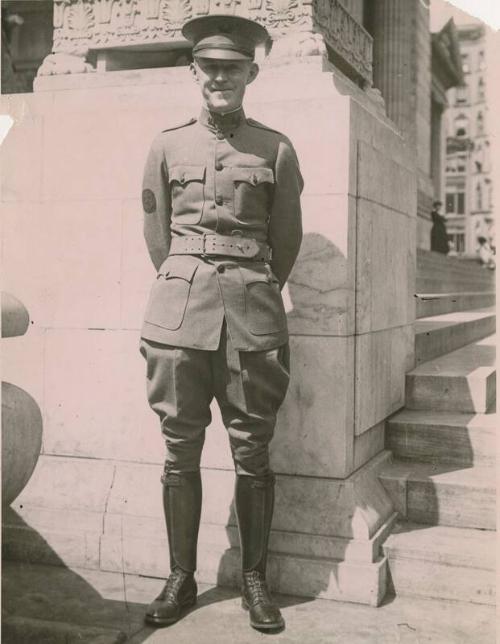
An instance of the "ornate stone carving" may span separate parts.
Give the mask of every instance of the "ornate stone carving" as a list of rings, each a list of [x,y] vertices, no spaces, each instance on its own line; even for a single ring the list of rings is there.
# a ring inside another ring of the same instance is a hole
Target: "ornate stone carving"
[[[166,34],[171,34],[179,31],[184,23],[191,17],[192,13],[191,3],[187,0],[163,0],[161,13],[164,23],[163,29]]]
[[[347,62],[354,72],[370,85],[372,80],[372,38],[364,28],[355,20],[338,0],[313,0],[313,14],[314,31],[320,32],[324,37],[326,44],[339,56]]]
[[[47,76],[65,74],[95,72],[94,68],[88,63],[87,63],[83,57],[75,55],[60,52],[53,54],[49,54],[44,60],[41,66],[38,70],[38,76]]]
[[[67,24],[72,33],[72,38],[87,38],[88,34],[92,32],[95,22],[93,7],[90,3],[79,0],[77,4],[70,6],[67,15]]]
[[[281,30],[299,21],[300,17],[298,9],[299,4],[298,0],[267,0],[266,5],[267,13],[265,23],[272,29]]]
[[[274,41],[271,54],[275,59],[318,55],[326,55],[327,51],[322,34],[318,34],[307,32],[296,32],[278,39]]]
[[[83,60],[79,64],[67,58],[46,58],[39,74],[71,73],[77,71],[88,71],[84,60],[90,50],[97,50],[118,46],[156,44],[180,44],[184,42],[180,32],[181,25],[189,18],[214,13],[231,13],[251,18],[263,24],[269,29],[273,42],[272,56],[285,56],[325,55],[330,51],[342,59],[357,78],[371,84],[372,41],[370,36],[350,14],[339,0],[54,0],[54,43],[53,54],[64,54],[78,56]]]

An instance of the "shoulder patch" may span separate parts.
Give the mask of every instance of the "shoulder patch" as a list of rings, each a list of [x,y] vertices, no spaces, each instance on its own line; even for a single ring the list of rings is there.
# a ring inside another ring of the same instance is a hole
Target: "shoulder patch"
[[[194,124],[197,120],[197,119],[193,117],[187,121],[167,128],[162,131],[162,132],[166,132],[178,129]]]
[[[259,122],[251,118],[247,118],[247,122],[250,126],[270,131],[281,135],[282,133]]]

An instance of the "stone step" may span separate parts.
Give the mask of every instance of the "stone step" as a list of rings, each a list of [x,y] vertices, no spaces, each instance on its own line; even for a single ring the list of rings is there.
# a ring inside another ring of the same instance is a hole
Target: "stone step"
[[[468,467],[477,464],[494,465],[496,457],[496,425],[497,419],[495,414],[470,414],[451,412],[438,412],[422,410],[410,410],[404,409],[389,420],[386,425],[386,446],[398,458],[411,459],[424,462],[450,464]]]
[[[458,276],[453,279],[449,279],[445,281],[437,282],[436,277],[421,277],[416,282],[416,292],[421,293],[440,293],[457,292],[461,290],[465,292],[489,292],[494,290],[495,286],[494,282],[483,282],[473,279],[467,279],[462,276]],[[488,270],[488,273],[493,272]]]
[[[441,526],[435,526],[407,523],[399,523],[393,534],[388,538],[383,547],[389,562],[389,568],[396,595],[409,595],[461,601],[483,604],[495,604],[495,567],[496,533],[492,531]]]
[[[380,478],[401,517],[416,523],[494,530],[496,517],[495,505],[496,495],[496,472],[494,467],[478,466],[457,469],[457,466],[401,460],[395,460],[381,471]]]
[[[444,255],[421,249],[417,249],[416,289],[418,293],[436,293],[477,291],[495,291],[495,273],[483,267],[477,262]]]
[[[479,292],[473,291],[471,292],[441,293],[420,293],[416,294],[416,314],[417,318],[421,318],[449,313],[457,311],[461,311],[491,307],[495,304],[495,292],[491,291]]]
[[[420,409],[438,411],[449,411],[469,413],[486,413],[494,403],[496,382],[495,355],[495,336],[490,336],[452,352],[419,365],[406,375],[406,408],[411,409]]]
[[[418,319],[415,324],[415,358],[417,364],[428,361],[434,358],[448,353],[475,341],[495,333],[495,325],[496,319],[494,307],[490,307],[472,311],[460,311]]]

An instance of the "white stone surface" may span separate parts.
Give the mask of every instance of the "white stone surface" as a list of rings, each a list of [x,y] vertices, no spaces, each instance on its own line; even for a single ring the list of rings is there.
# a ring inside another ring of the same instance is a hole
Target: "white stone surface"
[[[42,204],[30,204],[20,203],[6,207],[4,219],[4,264],[7,276],[4,287],[25,302],[34,325],[38,327],[96,327],[119,328],[120,289],[121,220],[120,203],[115,201],[58,201]]]
[[[139,352],[139,334],[135,331],[83,330],[60,329],[47,332],[45,355],[45,371],[44,448],[47,453],[120,460],[162,462],[164,458],[164,447],[156,417],[147,404],[145,378],[145,362]]]
[[[2,106],[14,119],[14,124],[2,144],[1,153],[2,174],[1,189],[1,201],[35,201],[40,200],[43,171],[42,132],[42,117],[31,113],[27,104],[22,98],[9,101],[3,99]]]
[[[412,324],[415,317],[415,300],[413,287],[415,280],[414,222],[411,218],[368,199],[362,198],[357,201],[356,313],[356,331],[362,333]],[[410,343],[407,350],[411,351],[412,339],[408,339]]]
[[[355,400],[355,431],[356,435],[363,433],[404,405],[405,399],[404,374],[412,367],[413,355],[410,349],[412,345],[413,331],[412,325],[399,327],[356,336],[356,377]]]
[[[291,350],[292,376],[286,400],[280,411],[274,439],[272,445],[272,466],[276,471],[291,474],[302,474],[310,476],[345,477],[352,471],[353,431],[353,357],[354,347],[353,338],[310,338],[303,336],[293,336],[291,340]]]

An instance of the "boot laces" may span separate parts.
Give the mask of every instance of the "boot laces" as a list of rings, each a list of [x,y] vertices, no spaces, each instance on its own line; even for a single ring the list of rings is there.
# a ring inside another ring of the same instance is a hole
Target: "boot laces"
[[[163,590],[161,594],[162,599],[169,599],[176,602],[179,591],[181,587],[188,575],[182,571],[175,569],[168,578]]]
[[[263,603],[267,604],[271,603],[266,581],[258,571],[253,571],[250,573],[246,573],[245,578],[249,593],[251,596],[254,603]]]

